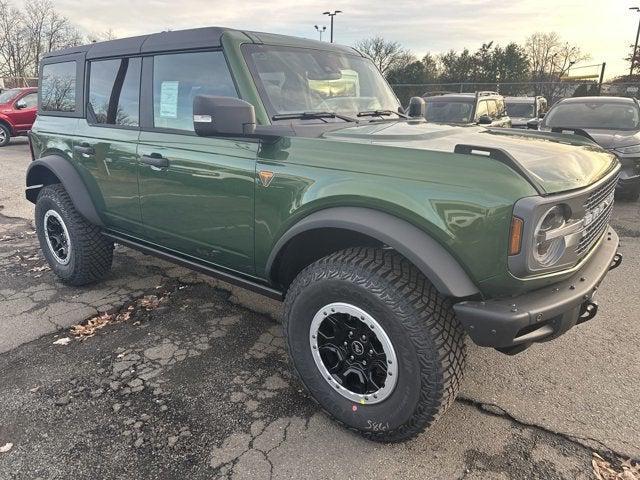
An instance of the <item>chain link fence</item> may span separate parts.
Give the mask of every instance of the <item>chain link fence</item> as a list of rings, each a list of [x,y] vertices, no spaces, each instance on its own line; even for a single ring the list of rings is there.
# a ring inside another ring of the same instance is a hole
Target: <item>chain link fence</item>
[[[618,83],[604,83],[577,81],[564,81],[560,82],[515,82],[493,83],[473,83],[469,82],[455,83],[407,84],[395,84],[391,85],[402,104],[406,106],[412,96],[418,96],[448,93],[474,93],[478,91],[494,91],[506,96],[532,96],[541,95],[545,97],[550,105],[563,98],[575,96],[593,96],[597,95],[622,96],[640,98],[640,82]]]

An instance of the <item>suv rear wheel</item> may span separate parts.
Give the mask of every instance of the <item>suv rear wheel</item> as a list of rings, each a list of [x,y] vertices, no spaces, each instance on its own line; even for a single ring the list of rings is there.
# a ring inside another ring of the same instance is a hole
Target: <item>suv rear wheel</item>
[[[113,256],[113,243],[104,237],[101,233],[100,228],[90,223],[81,216],[74,207],[68,194],[62,185],[55,184],[43,187],[38,196],[35,209],[35,217],[36,229],[42,251],[49,265],[55,274],[66,284],[77,286],[94,282],[100,279],[110,270]]]
[[[11,133],[8,127],[0,122],[0,147],[2,147],[8,145],[11,138]]]
[[[465,335],[453,312],[452,306],[411,263],[392,250],[362,247],[344,250],[330,255],[309,266],[299,274],[292,284],[285,300],[284,328],[287,347],[295,372],[314,399],[338,421],[372,440],[389,442],[406,440],[430,426],[452,403],[460,387],[466,356]]]

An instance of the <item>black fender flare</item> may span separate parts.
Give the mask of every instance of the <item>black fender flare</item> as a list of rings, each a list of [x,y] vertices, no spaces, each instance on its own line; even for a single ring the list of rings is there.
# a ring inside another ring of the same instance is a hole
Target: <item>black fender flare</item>
[[[87,220],[94,225],[103,226],[104,224],[98,213],[91,196],[82,178],[70,161],[59,155],[48,155],[32,162],[27,169],[25,197],[32,203],[36,203],[38,194],[42,187],[52,183],[56,183],[56,179],[62,184],[69,195],[76,210]]]
[[[405,220],[377,210],[359,207],[335,207],[318,211],[309,215],[301,220],[284,233],[276,243],[269,256],[266,266],[267,275],[273,280],[273,267],[278,255],[290,240],[302,233],[311,230],[325,228],[337,228],[354,231],[371,237],[393,248],[415,265],[443,295],[460,298],[480,294],[479,290],[459,263],[443,246],[423,231]]]

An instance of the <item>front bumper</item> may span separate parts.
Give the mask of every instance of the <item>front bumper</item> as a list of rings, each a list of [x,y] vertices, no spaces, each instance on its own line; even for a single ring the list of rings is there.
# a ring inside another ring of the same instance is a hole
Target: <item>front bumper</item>
[[[578,324],[593,318],[597,311],[597,305],[593,300],[593,296],[608,271],[620,265],[622,257],[617,251],[619,240],[614,230],[609,227],[602,240],[585,265],[570,278],[547,287],[526,293],[519,296],[504,299],[481,301],[464,301],[454,305],[455,314],[473,341],[478,345],[497,348],[507,351],[525,347],[534,342],[546,341],[556,337]]]

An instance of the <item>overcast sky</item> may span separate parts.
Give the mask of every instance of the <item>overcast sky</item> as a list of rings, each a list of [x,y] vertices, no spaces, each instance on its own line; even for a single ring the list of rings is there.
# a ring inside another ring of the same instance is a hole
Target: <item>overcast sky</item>
[[[99,32],[111,29],[120,37],[171,29],[175,30],[203,26],[224,26],[317,38],[313,25],[329,25],[328,17],[321,14],[328,9],[344,11],[335,18],[335,42],[351,44],[360,39],[379,34],[387,39],[399,42],[419,55],[429,52],[438,53],[451,49],[476,48],[484,42],[492,40],[503,45],[511,41],[522,42],[534,31],[556,31],[566,40],[578,45],[593,58],[584,64],[607,62],[607,77],[624,73],[628,67],[622,59],[627,53],[628,45],[634,42],[640,14],[627,10],[631,6],[640,5],[640,1],[614,0],[355,0],[344,1],[275,0],[54,0],[58,10],[86,31]],[[13,4],[20,5],[21,0],[13,0]],[[587,73],[583,70],[574,73]]]

